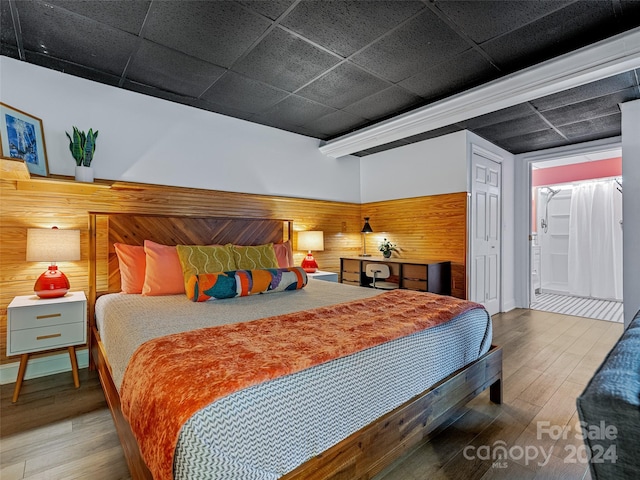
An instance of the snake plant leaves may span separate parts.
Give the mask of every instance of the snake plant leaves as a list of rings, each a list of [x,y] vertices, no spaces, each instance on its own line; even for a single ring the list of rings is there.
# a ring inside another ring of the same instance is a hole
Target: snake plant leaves
[[[77,166],[90,166],[95,151],[96,141],[98,135],[98,131],[94,132],[91,128],[87,134],[74,126],[73,129],[73,136],[69,135],[69,133],[65,132],[69,140],[69,148]]]
[[[98,135],[98,130],[94,133],[91,128],[86,136],[84,147],[84,155],[83,166],[90,166],[92,161],[95,150],[95,142]]]

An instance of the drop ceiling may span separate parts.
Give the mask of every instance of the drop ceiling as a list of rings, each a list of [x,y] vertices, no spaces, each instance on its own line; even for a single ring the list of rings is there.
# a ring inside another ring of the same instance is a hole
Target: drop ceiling
[[[0,0],[0,54],[38,65],[143,94],[325,140],[329,140],[445,98],[640,26],[640,0],[456,1],[240,0],[236,1],[112,0]],[[640,98],[640,65],[635,69],[585,85],[355,153],[363,156],[460,130],[467,129],[515,154],[620,135],[620,103]]]

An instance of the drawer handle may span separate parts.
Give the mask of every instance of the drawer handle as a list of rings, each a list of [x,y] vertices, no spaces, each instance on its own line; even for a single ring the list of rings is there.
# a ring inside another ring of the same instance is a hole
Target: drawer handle
[[[53,334],[40,336],[36,337],[36,340],[43,340],[53,338],[60,337],[63,335],[60,333],[56,333],[58,334]]]
[[[61,313],[57,313],[55,314],[42,315],[36,316],[36,318],[37,320],[44,319],[60,317],[63,315]]]

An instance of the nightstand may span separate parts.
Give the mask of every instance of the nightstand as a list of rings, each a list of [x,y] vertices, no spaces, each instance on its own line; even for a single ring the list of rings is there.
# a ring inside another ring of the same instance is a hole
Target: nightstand
[[[307,273],[307,276],[311,279],[328,281],[333,282],[338,282],[338,273],[317,270],[315,273]]]
[[[48,299],[41,299],[34,295],[15,297],[8,307],[7,346],[7,356],[21,355],[20,364],[12,401],[16,403],[22,385],[25,372],[30,354],[41,351],[67,348],[70,357],[75,388],[79,387],[78,369],[75,346],[86,344],[86,315],[87,303],[84,291],[66,293],[63,297]]]

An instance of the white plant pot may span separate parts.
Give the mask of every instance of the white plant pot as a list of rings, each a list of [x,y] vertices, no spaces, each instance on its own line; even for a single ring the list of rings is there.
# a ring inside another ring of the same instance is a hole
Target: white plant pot
[[[75,166],[75,180],[80,182],[84,182],[91,183],[94,181],[94,172],[92,167],[82,166]]]

